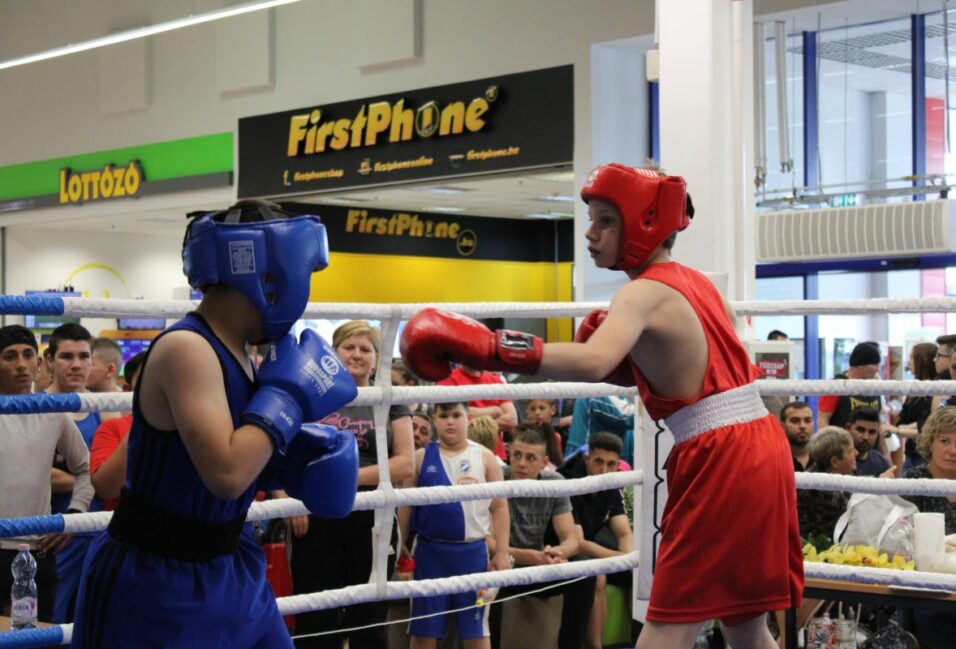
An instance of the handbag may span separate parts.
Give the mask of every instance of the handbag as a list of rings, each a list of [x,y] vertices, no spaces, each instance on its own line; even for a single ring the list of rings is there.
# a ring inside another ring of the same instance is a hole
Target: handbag
[[[851,496],[845,513],[838,519],[834,531],[834,540],[843,545],[864,545],[871,546],[892,556],[896,554],[910,560],[913,556],[913,516],[919,509],[912,503],[896,495],[881,495],[856,493]]]

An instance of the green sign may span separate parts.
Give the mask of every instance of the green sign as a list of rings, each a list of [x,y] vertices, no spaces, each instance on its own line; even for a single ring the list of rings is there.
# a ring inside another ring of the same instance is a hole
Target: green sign
[[[135,197],[231,185],[233,172],[233,133],[225,132],[216,134],[158,143],[140,145],[14,165],[0,168],[0,212],[51,207],[97,200]],[[137,191],[118,191],[119,183],[128,190],[132,189],[134,179]],[[82,192],[70,191],[71,178],[75,189],[81,182]],[[110,184],[107,175],[114,181]]]
[[[858,194],[855,193],[851,194],[845,194],[831,197],[830,202],[831,207],[849,207],[858,205]]]

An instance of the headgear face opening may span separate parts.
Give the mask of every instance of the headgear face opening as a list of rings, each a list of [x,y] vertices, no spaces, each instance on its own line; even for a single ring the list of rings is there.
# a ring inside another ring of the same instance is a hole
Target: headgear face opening
[[[182,252],[184,272],[192,287],[201,288],[221,284],[237,289],[251,301],[261,315],[263,340],[250,342],[273,342],[284,336],[301,316],[309,299],[311,274],[328,266],[328,248],[326,231],[317,215],[294,216],[264,203],[246,204],[239,203],[228,210],[190,215],[196,217],[187,228]]]
[[[608,201],[616,206],[621,215],[622,222],[618,258],[612,269],[625,271],[645,263],[658,248],[670,235],[687,228],[694,213],[688,213],[685,179],[678,176],[662,176],[653,170],[629,167],[614,162],[594,169],[589,175],[581,192],[582,199],[587,203],[593,198]]]

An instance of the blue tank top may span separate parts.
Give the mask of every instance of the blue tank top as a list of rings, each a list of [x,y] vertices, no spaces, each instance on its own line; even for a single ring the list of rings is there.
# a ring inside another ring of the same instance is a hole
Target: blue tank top
[[[252,483],[241,497],[232,501],[225,501],[212,494],[205,485],[187,452],[178,431],[156,429],[145,420],[139,405],[140,389],[149,370],[149,351],[141,369],[141,377],[134,392],[133,419],[129,435],[126,485],[135,495],[169,511],[213,522],[223,523],[245,514],[257,491],[256,481]],[[187,330],[202,336],[216,352],[221,368],[233,425],[239,428],[241,414],[256,388],[256,384],[249,379],[239,362],[213,332],[203,317],[196,313],[190,313],[183,319],[166,329],[156,340],[172,331]],[[167,382],[176,377],[161,377]]]
[[[492,533],[489,509],[491,500],[475,500],[473,501],[441,503],[414,507],[412,516],[411,529],[417,534],[433,540],[456,542],[467,542],[483,539]],[[416,486],[423,487],[473,484],[485,482],[485,471],[481,447],[470,441],[464,450],[453,456],[442,456],[438,442],[431,442],[426,446]]]

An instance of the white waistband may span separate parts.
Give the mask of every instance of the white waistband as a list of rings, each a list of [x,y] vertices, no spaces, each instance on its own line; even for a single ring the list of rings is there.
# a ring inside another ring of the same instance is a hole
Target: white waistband
[[[681,409],[665,419],[664,422],[674,436],[675,445],[714,429],[734,424],[744,423],[765,417],[768,413],[761,399],[756,385],[752,383],[728,391],[712,395]]]

